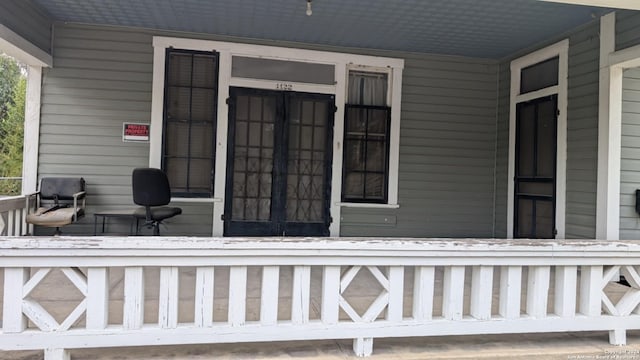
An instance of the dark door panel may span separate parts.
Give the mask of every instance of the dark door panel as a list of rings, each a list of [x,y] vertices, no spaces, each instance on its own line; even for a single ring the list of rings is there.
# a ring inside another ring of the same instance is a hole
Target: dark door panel
[[[516,148],[514,212],[514,238],[555,238],[555,226],[556,170],[557,146],[557,96],[555,95],[517,104],[516,125]]]
[[[328,236],[329,212],[334,102],[333,96],[326,95],[237,88],[231,88],[230,96],[228,162],[225,209],[225,236],[255,235]]]

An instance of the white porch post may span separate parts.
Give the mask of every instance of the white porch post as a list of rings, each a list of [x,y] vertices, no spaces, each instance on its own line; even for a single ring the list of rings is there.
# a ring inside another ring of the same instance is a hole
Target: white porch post
[[[25,112],[24,133],[23,162],[22,177],[22,194],[27,194],[35,192],[37,187],[38,153],[39,149],[40,111],[41,105],[42,67],[38,66],[28,66]]]
[[[600,30],[600,66],[599,81],[598,150],[597,194],[596,213],[596,238],[613,240],[619,238],[619,207],[621,122],[615,120],[620,117],[616,106],[611,107],[610,105],[621,101],[621,84],[611,82],[612,78],[621,78],[621,75],[612,77],[612,71],[622,72],[622,69],[612,69],[609,62],[609,55],[615,51],[615,13],[611,13],[601,17]]]

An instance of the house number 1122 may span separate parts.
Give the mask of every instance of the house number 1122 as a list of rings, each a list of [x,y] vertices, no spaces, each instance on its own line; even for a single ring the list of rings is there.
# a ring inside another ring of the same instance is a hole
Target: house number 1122
[[[293,86],[292,84],[282,83],[277,83],[276,85],[276,89],[278,90],[291,91],[293,90]]]

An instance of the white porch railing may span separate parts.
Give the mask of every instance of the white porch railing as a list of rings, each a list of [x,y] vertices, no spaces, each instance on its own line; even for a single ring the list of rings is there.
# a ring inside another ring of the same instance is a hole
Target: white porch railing
[[[372,353],[373,338],[450,335],[553,332],[606,330],[612,344],[625,344],[627,329],[640,329],[640,242],[586,241],[401,239],[161,238],[6,238],[0,238],[0,267],[4,268],[3,325],[0,341],[0,350],[44,350],[46,359],[69,359],[68,349],[104,347],[329,339],[354,339],[354,352],[361,357]],[[37,289],[55,271],[77,291],[76,305],[70,306],[60,285]],[[611,283],[619,273],[625,276],[631,288]]]
[[[12,196],[10,197],[0,197],[0,236],[19,236],[31,232],[30,226],[25,223],[27,213],[26,204],[26,196]]]

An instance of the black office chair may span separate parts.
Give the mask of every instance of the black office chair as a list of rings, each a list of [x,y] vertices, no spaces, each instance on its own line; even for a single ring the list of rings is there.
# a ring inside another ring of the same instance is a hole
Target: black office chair
[[[171,199],[171,191],[168,179],[166,175],[162,170],[153,168],[137,168],[133,170],[132,177],[133,199],[135,204],[144,206],[135,210],[134,215],[137,219],[141,219],[145,221],[143,225],[149,228],[153,228],[153,236],[159,235],[159,226],[163,220],[173,217],[182,213],[182,209],[177,207],[172,207],[164,206],[169,204]]]

